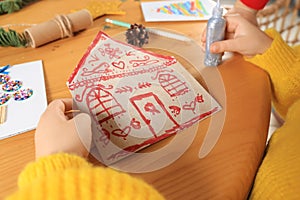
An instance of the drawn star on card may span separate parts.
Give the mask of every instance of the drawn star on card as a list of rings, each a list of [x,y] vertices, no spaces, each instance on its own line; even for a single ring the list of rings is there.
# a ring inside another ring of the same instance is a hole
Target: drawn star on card
[[[175,57],[158,54],[122,42],[111,38],[103,32],[99,32],[67,82],[68,87],[74,100],[74,105],[83,112],[90,114],[92,121],[93,141],[100,154],[102,161],[106,164],[110,164],[126,157],[131,154],[189,127],[198,122],[221,110],[220,105],[211,96],[192,76],[181,64]]]
[[[122,15],[126,14],[125,11],[124,11],[119,8],[122,3],[121,1],[93,1],[89,2],[86,8],[87,9],[91,12],[93,19],[95,19],[106,14],[118,14]]]

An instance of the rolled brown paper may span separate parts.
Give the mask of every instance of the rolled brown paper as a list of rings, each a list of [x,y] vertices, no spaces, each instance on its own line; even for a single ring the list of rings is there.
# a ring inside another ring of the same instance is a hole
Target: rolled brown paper
[[[30,27],[30,28],[24,30],[25,35],[28,40],[30,45],[34,48],[61,38],[62,34],[62,31],[58,23],[54,20],[51,20],[46,22]]]
[[[30,45],[35,48],[48,43],[65,37],[69,37],[73,35],[73,33],[83,30],[87,28],[92,25],[93,19],[91,15],[88,10],[84,9],[77,12],[66,15],[58,15],[53,19],[49,21],[36,25],[24,30],[25,35],[28,40]]]
[[[83,9],[83,10],[66,15],[69,20],[71,21],[72,31],[74,33],[78,32],[79,31],[83,30],[92,25],[93,21],[92,15],[90,13],[87,9]]]

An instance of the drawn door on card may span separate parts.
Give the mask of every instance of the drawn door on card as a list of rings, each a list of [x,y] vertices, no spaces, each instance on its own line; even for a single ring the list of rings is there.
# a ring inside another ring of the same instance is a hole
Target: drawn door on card
[[[165,107],[163,102],[159,99],[159,97],[151,92],[143,94],[131,97],[130,100],[131,103],[139,114],[142,119],[149,128],[150,132],[152,133],[155,138],[158,137],[163,134],[166,133],[166,130],[176,128],[181,126],[176,122],[176,121],[171,115]]]

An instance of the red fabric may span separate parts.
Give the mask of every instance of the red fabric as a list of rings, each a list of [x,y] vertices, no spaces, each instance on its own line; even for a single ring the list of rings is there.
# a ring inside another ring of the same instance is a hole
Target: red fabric
[[[253,9],[258,10],[262,9],[267,4],[269,0],[239,0],[247,6]]]

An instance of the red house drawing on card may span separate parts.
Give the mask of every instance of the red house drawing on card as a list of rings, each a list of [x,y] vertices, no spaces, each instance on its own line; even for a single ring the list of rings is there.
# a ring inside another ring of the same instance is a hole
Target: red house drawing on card
[[[112,39],[100,31],[99,33],[79,63],[69,79],[67,84],[72,94],[74,102],[79,109],[91,115],[92,119],[94,143],[103,161],[107,164],[113,163],[137,151],[176,133],[182,129],[186,128],[220,110],[220,106],[209,94],[185,69],[173,56],[166,56],[153,53]]]

